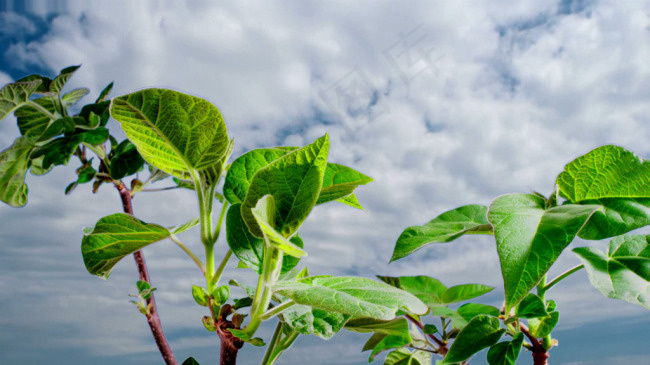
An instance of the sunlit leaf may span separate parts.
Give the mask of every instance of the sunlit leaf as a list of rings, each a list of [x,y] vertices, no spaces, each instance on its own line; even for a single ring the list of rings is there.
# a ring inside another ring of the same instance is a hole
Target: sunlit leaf
[[[441,364],[450,364],[467,360],[473,355],[479,351],[495,344],[502,336],[505,330],[501,329],[497,318],[486,315],[478,315],[471,320],[459,333]]]

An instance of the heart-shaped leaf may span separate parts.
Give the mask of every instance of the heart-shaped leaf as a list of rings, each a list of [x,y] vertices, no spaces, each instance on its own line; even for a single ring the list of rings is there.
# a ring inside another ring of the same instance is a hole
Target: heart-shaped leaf
[[[182,179],[189,179],[194,171],[209,170],[215,175],[220,172],[229,148],[229,141],[225,124],[219,111],[214,105],[202,99],[171,90],[161,89],[147,89],[113,99],[110,110],[111,116],[120,123],[127,136],[137,147],[143,158],[153,166]]]
[[[606,254],[593,247],[581,247],[573,250],[585,265],[591,284],[604,295],[611,298],[620,299],[642,306],[650,310],[650,235],[627,235],[617,237],[610,241],[608,250]]]
[[[606,145],[597,148],[578,158],[566,165],[564,171],[557,177],[557,184],[560,194],[571,202],[580,202],[587,200],[610,198],[650,198],[650,162],[646,161],[620,146]]]
[[[479,205],[466,205],[443,213],[426,224],[421,226],[412,226],[404,230],[398,239],[391,260],[391,262],[407,256],[421,248],[425,245],[431,243],[440,243],[453,241],[464,234],[492,234],[492,228],[487,219],[487,207]]]
[[[545,317],[549,315],[546,309],[544,301],[538,296],[534,294],[530,293],[517,305],[516,309],[515,316],[519,318],[532,318]]]
[[[501,329],[497,318],[486,315],[478,315],[471,320],[459,333],[441,364],[450,364],[468,360],[472,355],[485,348],[490,347],[496,343],[502,336],[505,330]]]
[[[19,207],[24,206],[27,202],[28,187],[25,183],[25,177],[29,162],[30,156],[35,146],[28,137],[23,136],[16,139],[10,147],[0,152],[0,200],[14,207]]]
[[[562,205],[545,210],[545,200],[535,195],[527,194],[508,194],[495,199],[490,206],[487,217],[494,227],[497,249],[500,260],[505,289],[506,313],[520,302],[539,281],[563,251],[570,243],[592,214],[601,207],[592,205]]]
[[[94,227],[93,231],[82,239],[81,250],[84,263],[89,273],[105,278],[109,276],[113,268],[122,258],[151,244],[169,237],[170,233],[167,228],[154,224],[145,223],[130,215],[118,213],[101,218]]]
[[[354,317],[369,317],[377,319],[389,320],[394,318],[397,310],[402,309],[417,314],[423,314],[427,312],[427,308],[419,299],[408,293],[383,283],[366,278],[354,277],[316,277],[309,283],[302,281],[280,281],[273,285],[273,291],[296,301],[296,303],[350,315]]]
[[[312,143],[300,149],[284,155],[258,171],[254,176],[241,207],[242,216],[251,233],[257,237],[262,237],[262,232],[252,210],[260,199],[266,195],[272,195],[275,205],[275,215],[270,227],[285,237],[289,237],[295,233],[306,218],[315,204],[322,185],[323,176],[326,165],[329,146],[329,139],[327,134]]]
[[[524,337],[523,332],[519,332],[514,335],[512,340],[498,343],[490,348],[487,355],[488,365],[515,365],[523,343]]]

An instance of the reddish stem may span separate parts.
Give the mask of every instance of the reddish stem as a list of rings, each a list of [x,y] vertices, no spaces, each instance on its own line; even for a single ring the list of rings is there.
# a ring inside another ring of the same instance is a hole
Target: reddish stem
[[[527,326],[520,322],[519,325],[521,332],[530,340],[533,347],[532,352],[532,356],[534,361],[534,365],[548,365],[547,359],[549,358],[549,353],[539,341],[539,340],[532,335],[529,330]]]
[[[178,363],[175,358],[163,331],[162,325],[158,313],[153,292],[146,302],[149,309],[147,316],[147,321],[155,341],[166,365],[177,365]],[[133,210],[131,200],[132,198],[130,190],[126,188],[122,182],[115,185],[119,193],[122,203],[124,212],[133,216]],[[139,274],[140,280],[145,281],[151,284],[144,256],[141,250],[137,250],[133,255]]]
[[[220,365],[236,365],[236,361],[239,349],[243,347],[244,342],[240,339],[234,336],[228,329],[230,328],[237,329],[237,327],[233,322],[228,320],[227,317],[232,311],[230,305],[226,304],[221,308],[221,314],[216,322],[217,333],[220,339]]]
[[[433,335],[431,334],[425,334],[427,336],[436,343],[439,347],[437,351],[440,355],[445,356],[448,351],[448,348],[446,344]],[[410,315],[407,314],[406,317],[408,319],[421,329],[424,333],[424,326],[421,322]]]

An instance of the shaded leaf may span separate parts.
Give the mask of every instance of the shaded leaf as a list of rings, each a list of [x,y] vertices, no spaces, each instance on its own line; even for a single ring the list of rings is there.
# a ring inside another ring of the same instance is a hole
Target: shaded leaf
[[[646,161],[620,146],[606,145],[595,149],[567,164],[557,179],[560,195],[572,202],[580,202],[588,200],[607,198],[650,198],[650,162]]]
[[[24,206],[27,202],[28,187],[25,183],[25,177],[28,166],[30,155],[35,147],[28,137],[23,136],[16,139],[12,145],[0,153],[0,200],[11,206],[16,207]]]
[[[591,205],[564,205],[550,208],[545,211],[545,201],[537,196],[529,194],[509,194],[496,198],[490,205],[488,217],[494,229],[504,282],[506,302],[506,313],[520,302],[538,282],[556,260],[561,253],[570,243],[578,232],[589,218],[599,207]]]
[[[410,330],[408,320],[402,316],[391,320],[381,320],[370,318],[354,318],[348,321],[345,325],[345,329],[355,332],[364,333],[382,333],[388,335],[393,335],[410,336]]]
[[[501,329],[497,318],[486,315],[478,315],[471,320],[459,333],[442,362],[444,364],[454,363],[466,360],[479,351],[495,344],[501,337],[506,330]]]
[[[375,333],[365,344],[362,351],[372,350],[372,351],[369,357],[369,362],[372,362],[376,356],[383,351],[398,348],[409,345],[413,341],[410,335],[389,335],[382,333]]]
[[[385,360],[384,365],[431,365],[431,354],[427,352],[419,350],[416,350],[413,352],[405,348],[400,348],[393,351],[388,354]]]
[[[67,82],[71,77],[77,69],[79,69],[80,65],[78,66],[70,66],[65,68],[61,70],[60,74],[54,78],[49,86],[49,91],[56,94],[60,93]]]
[[[617,236],[650,224],[650,198],[606,198],[598,200],[588,200],[581,203],[584,204],[590,204],[603,206],[601,210],[595,212],[579,232],[578,236],[583,239],[596,240]]]
[[[0,120],[3,119],[13,111],[28,102],[31,95],[38,89],[42,82],[41,80],[35,80],[31,81],[26,81],[11,83],[3,86],[0,90]]]
[[[557,324],[559,320],[559,312],[555,311],[551,311],[548,316],[544,317],[536,318],[532,318],[528,320],[529,328],[531,335],[537,338],[542,338],[550,335],[552,331]]]
[[[181,365],[201,365],[192,357],[187,357],[189,358],[185,359]]]
[[[437,307],[432,307],[429,314],[435,317],[442,317],[450,319],[454,328],[461,329],[467,325],[468,321],[456,311],[448,307],[444,306],[435,306]]]
[[[86,88],[76,88],[78,89],[74,89],[67,93],[62,96],[62,101],[64,105],[64,107],[68,107],[73,105],[90,92],[90,90]]]
[[[545,317],[550,314],[547,312],[545,304],[543,300],[535,294],[529,293],[518,305],[515,312],[515,316],[521,318],[532,318]]]
[[[349,315],[328,311],[304,305],[293,305],[281,313],[285,323],[293,330],[299,333],[307,335],[316,335],[322,338],[326,339],[330,338],[340,331],[340,330],[350,317]]]
[[[118,213],[101,218],[97,223],[91,233],[83,237],[81,247],[84,263],[89,273],[105,278],[109,276],[114,266],[124,257],[148,245],[166,238],[170,236],[170,232],[164,227],[154,224],[145,223],[130,215]]]
[[[308,255],[302,248],[298,246],[278,232],[273,228],[275,220],[275,214],[276,210],[273,196],[269,195],[266,195],[258,200],[256,207],[253,210],[253,215],[258,225],[261,229],[263,233],[266,249],[270,246],[274,247],[280,250],[285,254],[298,258]],[[301,239],[299,242],[302,243]]]
[[[607,254],[593,247],[580,247],[573,250],[579,257],[585,266],[591,284],[604,295],[610,298],[620,299],[650,309],[650,236],[646,235],[623,235],[615,238],[610,241]]]
[[[499,309],[493,306],[477,303],[466,303],[458,308],[458,309],[455,311],[467,321],[469,321],[476,316],[481,314],[488,315],[495,317],[498,317],[500,313]]]
[[[127,176],[134,174],[142,169],[145,162],[137,150],[136,146],[129,140],[125,138],[117,147],[114,155],[110,162],[110,174],[113,179],[119,180]]]
[[[114,84],[113,82],[110,82],[100,93],[95,103],[98,103],[104,101],[112,89]]]
[[[517,359],[521,349],[524,340],[524,336],[522,332],[517,332],[511,341],[500,342],[492,346],[487,354],[488,365],[515,365]]]
[[[41,136],[45,132],[49,125],[54,120],[52,117],[56,112],[56,105],[52,96],[45,96],[34,100],[33,103],[46,110],[49,114],[44,112],[39,108],[29,104],[23,106],[17,109],[14,113],[17,119],[17,124],[21,134],[29,137],[35,139]]]
[[[492,234],[492,229],[487,219],[487,207],[479,205],[467,205],[443,213],[426,224],[421,226],[415,226],[409,227],[402,232],[396,243],[394,251],[390,261],[398,260],[411,254],[429,243],[440,243],[453,241],[464,234]]]

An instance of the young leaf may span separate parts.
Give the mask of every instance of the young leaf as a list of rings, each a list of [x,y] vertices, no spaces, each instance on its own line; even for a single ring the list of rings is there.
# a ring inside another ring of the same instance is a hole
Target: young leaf
[[[576,159],[565,166],[564,171],[557,177],[557,183],[561,196],[572,202],[580,202],[588,200],[607,198],[650,198],[650,162],[646,161],[620,146],[608,145],[599,147]]]
[[[384,365],[431,365],[431,354],[428,352],[417,350],[413,352],[405,348],[400,348],[393,351],[388,354],[385,360]]]
[[[412,226],[403,231],[397,241],[391,260],[391,262],[407,256],[429,243],[440,243],[453,241],[464,234],[492,234],[492,228],[487,219],[487,207],[479,205],[466,205],[444,213],[435,218],[426,224],[421,226]]]
[[[532,318],[545,317],[549,315],[546,309],[544,301],[538,296],[534,294],[530,293],[517,305],[515,313],[515,317],[522,318]]]
[[[375,333],[370,338],[363,347],[362,351],[373,350],[369,357],[369,362],[372,362],[376,356],[381,352],[386,350],[398,348],[408,345],[414,341],[409,334],[403,335],[389,335],[382,333]]]
[[[61,70],[60,74],[53,79],[49,87],[49,91],[55,94],[59,94],[67,82],[74,73],[80,66],[70,66],[65,68]]]
[[[110,162],[110,174],[113,179],[119,180],[127,176],[134,174],[140,170],[141,170],[145,162],[138,152],[135,145],[130,140],[126,139],[117,146],[114,155]]]
[[[201,306],[208,306],[209,300],[209,295],[205,288],[194,285],[192,287],[192,295],[196,303]]]
[[[446,304],[450,304],[464,301],[472,299],[485,294],[493,290],[495,288],[490,286],[479,284],[462,284],[464,285],[459,285],[448,288],[442,295],[442,303]]]
[[[466,303],[458,308],[458,309],[455,311],[467,321],[469,321],[475,317],[480,314],[489,315],[494,317],[498,317],[500,313],[499,309],[493,306],[477,303]]]
[[[477,352],[493,345],[499,340],[505,331],[501,329],[497,318],[485,315],[478,315],[471,320],[459,333],[441,364],[449,364],[464,361],[468,359]]]
[[[579,232],[578,236],[583,239],[594,240],[598,240],[613,237],[624,234],[635,229],[643,227],[650,224],[650,198],[606,198],[598,200],[590,200],[582,202],[582,204],[602,205],[602,210],[595,212]]]
[[[170,233],[168,229],[158,225],[145,223],[130,215],[119,213],[104,217],[99,220],[90,234],[83,237],[81,247],[84,263],[89,273],[105,278],[109,276],[114,266],[124,257],[148,245],[169,237]]]
[[[200,222],[199,218],[195,218],[179,226],[170,228],[169,230],[174,234],[176,235],[186,231],[198,225]]]
[[[38,89],[41,84],[41,80],[36,80],[32,81],[28,81],[11,83],[3,86],[0,90],[0,121],[13,111],[28,102],[31,95]]]
[[[363,206],[360,204],[355,194],[351,194],[347,196],[336,200],[338,202],[340,202],[354,208],[364,210]]]
[[[211,294],[212,299],[213,298],[217,305],[223,305],[229,299],[230,295],[230,290],[228,286],[226,285],[221,285],[214,289],[212,293]]]
[[[66,108],[73,105],[90,92],[90,90],[86,88],[76,88],[78,89],[74,89],[67,93],[63,95],[61,99],[63,103]]]
[[[344,198],[351,195],[358,186],[367,184],[373,181],[373,179],[353,169],[343,165],[338,164],[328,163],[323,178],[323,183],[316,205]]]
[[[523,332],[519,332],[514,335],[512,340],[498,343],[492,346],[487,353],[488,365],[515,365],[523,343],[524,337]]]
[[[308,255],[303,249],[287,239],[273,228],[275,221],[275,214],[276,210],[274,200],[272,195],[266,195],[258,200],[256,207],[253,210],[253,215],[259,227],[261,228],[266,244],[274,247],[280,250],[286,254],[298,258]]]
[[[552,331],[557,324],[559,319],[559,312],[555,311],[551,311],[548,316],[544,317],[536,318],[531,318],[528,322],[531,335],[537,338],[542,338],[550,335]]]
[[[625,235],[617,237],[610,241],[608,250],[606,254],[592,247],[580,247],[573,250],[579,257],[585,266],[591,284],[604,295],[611,298],[620,299],[642,306],[650,310],[650,235]]]
[[[293,305],[281,313],[285,323],[293,330],[304,335],[316,335],[324,339],[328,339],[337,334],[350,317],[349,315],[328,311],[303,305]]]
[[[151,165],[182,179],[189,179],[193,171],[210,170],[211,174],[220,172],[230,145],[225,124],[218,109],[205,100],[175,91],[163,89],[147,89],[113,99],[110,110],[111,115],[120,123],[127,136],[137,147],[143,158]]]
[[[185,359],[181,365],[201,365],[192,357],[187,357],[189,358]]]
[[[504,280],[506,300],[506,313],[521,301],[538,282],[568,245],[589,218],[600,207],[591,205],[562,205],[545,210],[545,203],[543,199],[531,194],[507,194],[497,198],[491,203],[488,213],[488,218],[494,227],[497,249],[501,264],[501,269]]]
[[[389,285],[366,278],[354,277],[316,277],[309,283],[294,281],[280,281],[273,286],[273,291],[290,298],[301,304],[358,317],[369,317],[377,319],[389,320],[394,318],[396,310],[401,309],[417,314],[423,314],[427,312],[427,307],[418,299],[412,295]]]
[[[288,154],[274,161],[256,173],[249,188],[241,208],[242,216],[252,234],[258,237],[262,237],[262,231],[257,222],[252,210],[263,196],[270,195],[274,198],[275,206],[275,221],[269,226],[286,238],[294,234],[309,214],[315,203],[321,189],[324,171],[326,166],[329,147],[329,138],[327,134],[308,145]]]
[[[0,200],[14,207],[19,207],[24,206],[27,202],[28,187],[25,183],[25,177],[31,153],[34,149],[34,145],[29,138],[24,136],[16,139],[11,146],[0,153]]]
[[[297,147],[277,147],[273,148],[257,149],[248,152],[240,156],[232,162],[226,176],[223,189],[224,195],[231,204],[243,203],[247,192],[254,176],[257,172],[279,158],[297,149]]]
[[[468,321],[462,316],[457,312],[450,308],[445,306],[435,306],[437,307],[432,307],[429,314],[435,317],[442,317],[450,319],[454,328],[461,329],[467,325]]]

